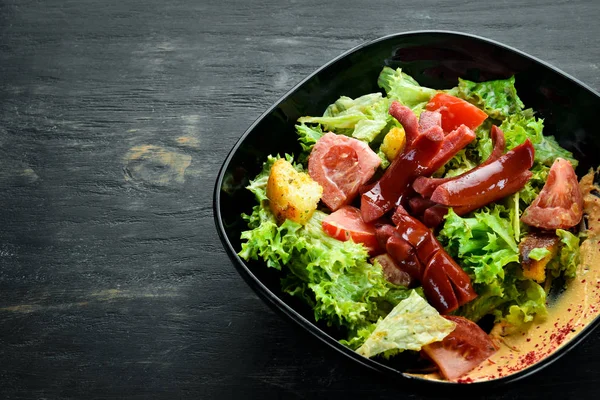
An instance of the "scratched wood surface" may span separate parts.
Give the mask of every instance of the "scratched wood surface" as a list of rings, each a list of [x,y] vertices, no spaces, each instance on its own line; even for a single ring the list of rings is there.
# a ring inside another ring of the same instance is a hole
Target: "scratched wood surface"
[[[484,2],[425,0],[407,2],[313,1],[183,1],[0,0],[0,398],[284,398],[377,397],[402,398],[435,397],[435,393],[412,391],[353,365],[272,311],[243,283],[218,242],[212,215],[212,189],[219,166],[233,144],[256,117],[296,83],[325,62],[360,43],[389,33],[420,29],[460,30],[493,38],[546,60],[600,91],[600,1],[559,1],[548,4],[534,0]],[[490,398],[588,398],[596,393],[600,374],[600,336],[598,332],[572,352],[534,377],[486,395]]]

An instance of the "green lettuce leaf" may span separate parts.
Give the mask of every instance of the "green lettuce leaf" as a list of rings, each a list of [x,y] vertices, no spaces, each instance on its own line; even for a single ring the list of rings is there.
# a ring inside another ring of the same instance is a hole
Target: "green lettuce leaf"
[[[442,230],[438,233],[438,238],[444,245],[449,254],[456,259],[460,259],[461,265],[469,275],[473,278],[475,283],[491,283],[504,277],[504,266],[510,263],[519,261],[518,247],[514,237],[514,233],[510,217],[510,211],[498,203],[489,207],[485,207],[474,213],[472,217],[459,217],[451,208],[447,215]]]
[[[569,161],[574,168],[576,168],[578,164],[578,160],[576,160],[571,152],[561,147],[553,136],[544,136],[544,140],[541,143],[534,145],[535,149],[535,160],[539,163],[550,167],[556,159],[560,157]]]
[[[324,135],[324,133],[320,126],[321,125],[308,126],[303,123],[295,126],[299,141],[304,151],[310,152],[315,143]]]
[[[515,242],[520,242],[522,238],[526,233],[526,229],[522,229],[521,226],[524,225],[520,220],[522,213],[520,206],[520,195],[518,192],[506,198],[505,202],[509,210],[509,218],[512,224]]]
[[[546,248],[534,248],[529,252],[528,257],[529,258],[538,261],[542,260],[550,254],[551,254],[551,251]]]
[[[365,113],[375,104],[379,103],[382,99],[381,93],[373,93],[361,96],[354,99],[346,96],[342,96],[334,103],[328,106],[324,112],[323,117],[336,117],[341,115],[350,114],[357,112]]]
[[[298,140],[302,148],[302,151],[299,157],[299,161],[304,163],[307,162],[308,158],[312,149],[318,140],[325,134],[321,128],[321,126],[317,124],[318,125],[309,126],[303,123],[295,125],[296,132],[298,136]]]
[[[346,339],[340,340],[340,343],[354,350],[358,349],[363,344],[376,328],[377,323],[373,323],[362,326],[356,329],[347,336],[350,338]]]
[[[491,117],[498,120],[502,120],[512,114],[520,112],[524,107],[524,105],[518,96],[514,85],[515,80],[514,76],[504,80],[497,80],[477,83],[459,78],[459,82],[457,90],[452,91],[453,94],[470,102],[486,112]]]
[[[490,135],[492,124],[491,120],[488,119],[475,130],[476,137],[475,148],[475,152],[478,158],[478,164],[482,163],[489,157],[493,150],[493,144]]]
[[[379,87],[384,89],[389,99],[398,101],[402,104],[412,109],[418,116],[424,108],[426,104],[437,92],[436,90],[420,86],[418,82],[404,72],[399,68],[395,70],[389,67],[384,67],[379,76],[377,82]]]
[[[536,318],[544,319],[547,315],[546,300],[546,293],[540,285],[531,280],[515,280],[511,282],[510,290],[505,288],[504,291],[508,294],[512,301],[505,303],[504,307],[497,307],[494,311],[498,321],[503,321],[509,324],[513,329],[518,330],[522,329]]]
[[[381,353],[392,351],[419,350],[425,345],[434,342],[440,341],[455,329],[455,324],[444,318],[430,305],[423,298],[413,291],[410,296],[401,302],[382,320],[378,323],[373,331],[356,351],[366,357],[371,357]]]
[[[468,154],[471,152],[467,149],[462,149],[437,172],[436,175],[447,177],[452,177],[457,176],[466,172],[478,166],[478,164],[474,158]]]
[[[537,196],[543,187],[547,179],[550,168],[548,166],[534,162],[534,166],[530,170],[533,174],[530,180],[526,184],[519,192],[520,197],[521,201],[521,211],[523,211]]]
[[[550,168],[556,158],[561,157],[568,160],[575,168],[578,164],[578,160],[574,159],[571,152],[561,147],[553,136],[543,136],[543,120],[535,117],[531,109],[527,109],[520,113],[510,115],[500,124],[500,129],[504,132],[506,139],[506,148],[509,150],[524,142],[528,137],[534,145],[535,151],[535,163],[549,167]]]
[[[340,97],[337,101],[328,107],[322,117],[317,117],[305,116],[298,119],[299,124],[321,124],[326,131],[331,131],[335,133],[348,135],[368,143],[376,139],[382,131],[387,125],[391,118],[388,113],[389,100],[383,97],[381,93],[372,93],[354,99],[344,96]]]
[[[579,237],[566,230],[558,229],[557,228],[556,233],[560,240],[559,245],[559,250],[554,258],[547,264],[547,272],[550,273],[553,278],[557,278],[562,275],[567,278],[571,278],[575,277],[580,258],[579,250],[580,246],[580,241]]]
[[[369,143],[373,141],[382,131],[387,125],[387,116],[376,116],[375,119],[364,119],[358,122],[354,128],[354,130],[352,133],[352,137],[365,142]]]
[[[528,109],[521,112],[507,116],[499,127],[504,132],[506,141],[506,150],[509,150],[523,143],[528,137],[534,145],[534,146],[540,144],[544,141],[543,130],[543,120],[535,118],[533,111],[534,110]]]
[[[487,285],[475,284],[475,289],[478,294],[477,298],[459,308],[455,314],[462,316],[476,322],[487,315],[495,315],[495,322],[504,322],[510,324],[514,330],[522,329],[537,317],[541,319],[547,315],[546,300],[546,293],[542,287],[532,280],[523,278],[520,265],[516,263],[506,265],[505,279],[495,281]]]
[[[560,252],[560,262],[563,267],[563,273],[566,277],[573,278],[576,274],[577,267],[580,261],[580,256],[579,252],[580,246],[580,241],[579,237],[566,230],[558,229],[557,228],[556,233],[559,238],[561,243]]]
[[[380,167],[385,170],[391,163],[390,159],[389,161],[388,159],[384,152],[380,149],[377,151],[377,155],[381,160],[381,162]]]

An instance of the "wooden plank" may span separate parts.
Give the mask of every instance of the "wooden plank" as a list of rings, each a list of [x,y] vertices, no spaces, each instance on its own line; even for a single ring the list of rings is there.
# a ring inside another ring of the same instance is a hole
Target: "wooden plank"
[[[0,284],[0,392],[4,398],[71,398],[75,397],[130,398],[288,398],[350,396],[410,397],[404,388],[353,365],[269,310],[240,279],[220,245],[212,218],[212,190],[218,168],[235,141],[266,108],[309,73],[332,58],[361,43],[394,32],[422,29],[460,30],[492,38],[542,58],[600,91],[599,3],[595,1],[546,2],[528,1],[466,2],[425,0],[399,3],[387,0],[368,4],[354,0],[335,2],[218,1],[57,1],[7,0],[0,2]],[[600,340],[595,336],[541,373],[488,397],[502,398],[563,396],[585,398],[596,392]]]

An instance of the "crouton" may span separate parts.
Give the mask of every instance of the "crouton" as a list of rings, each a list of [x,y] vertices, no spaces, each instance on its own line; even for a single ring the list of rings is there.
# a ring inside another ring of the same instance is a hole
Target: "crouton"
[[[524,277],[534,280],[539,283],[543,282],[546,278],[546,267],[549,262],[556,254],[558,250],[558,246],[559,238],[553,233],[548,234],[534,233],[530,233],[524,238],[519,245],[521,256],[521,262]],[[529,257],[530,252],[536,248],[547,249],[549,253],[539,260],[534,259]]]
[[[291,163],[283,159],[279,159],[273,165],[270,172],[267,185],[267,196],[269,200],[270,207],[280,224],[288,219],[304,225],[311,218],[313,213],[316,209],[323,192],[322,187],[311,178],[307,173],[299,172],[295,169]]]

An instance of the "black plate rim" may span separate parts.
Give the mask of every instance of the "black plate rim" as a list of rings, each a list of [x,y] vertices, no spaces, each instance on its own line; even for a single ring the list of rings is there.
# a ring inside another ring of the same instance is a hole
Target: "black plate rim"
[[[447,30],[416,30],[386,35],[358,45],[330,60],[303,79],[277,100],[248,127],[229,152],[218,173],[214,188],[213,203],[214,219],[219,237],[229,257],[242,277],[259,296],[275,310],[281,312],[327,345],[369,369],[421,384],[449,387],[469,387],[486,388],[520,380],[535,373],[551,364],[575,347],[600,325],[600,314],[577,335],[552,354],[533,365],[513,374],[487,381],[477,381],[466,385],[455,382],[431,380],[410,375],[362,356],[339,343],[336,339],[321,330],[311,321],[305,318],[284,302],[260,281],[249,269],[233,247],[227,236],[220,211],[220,189],[223,183],[225,172],[235,154],[246,138],[261,121],[308,81],[325,69],[342,59],[364,48],[385,40],[406,36],[441,34],[471,39],[502,48],[539,64],[553,71],[590,92],[600,99],[600,93],[576,78],[543,60],[500,42],[481,36],[463,32]]]

